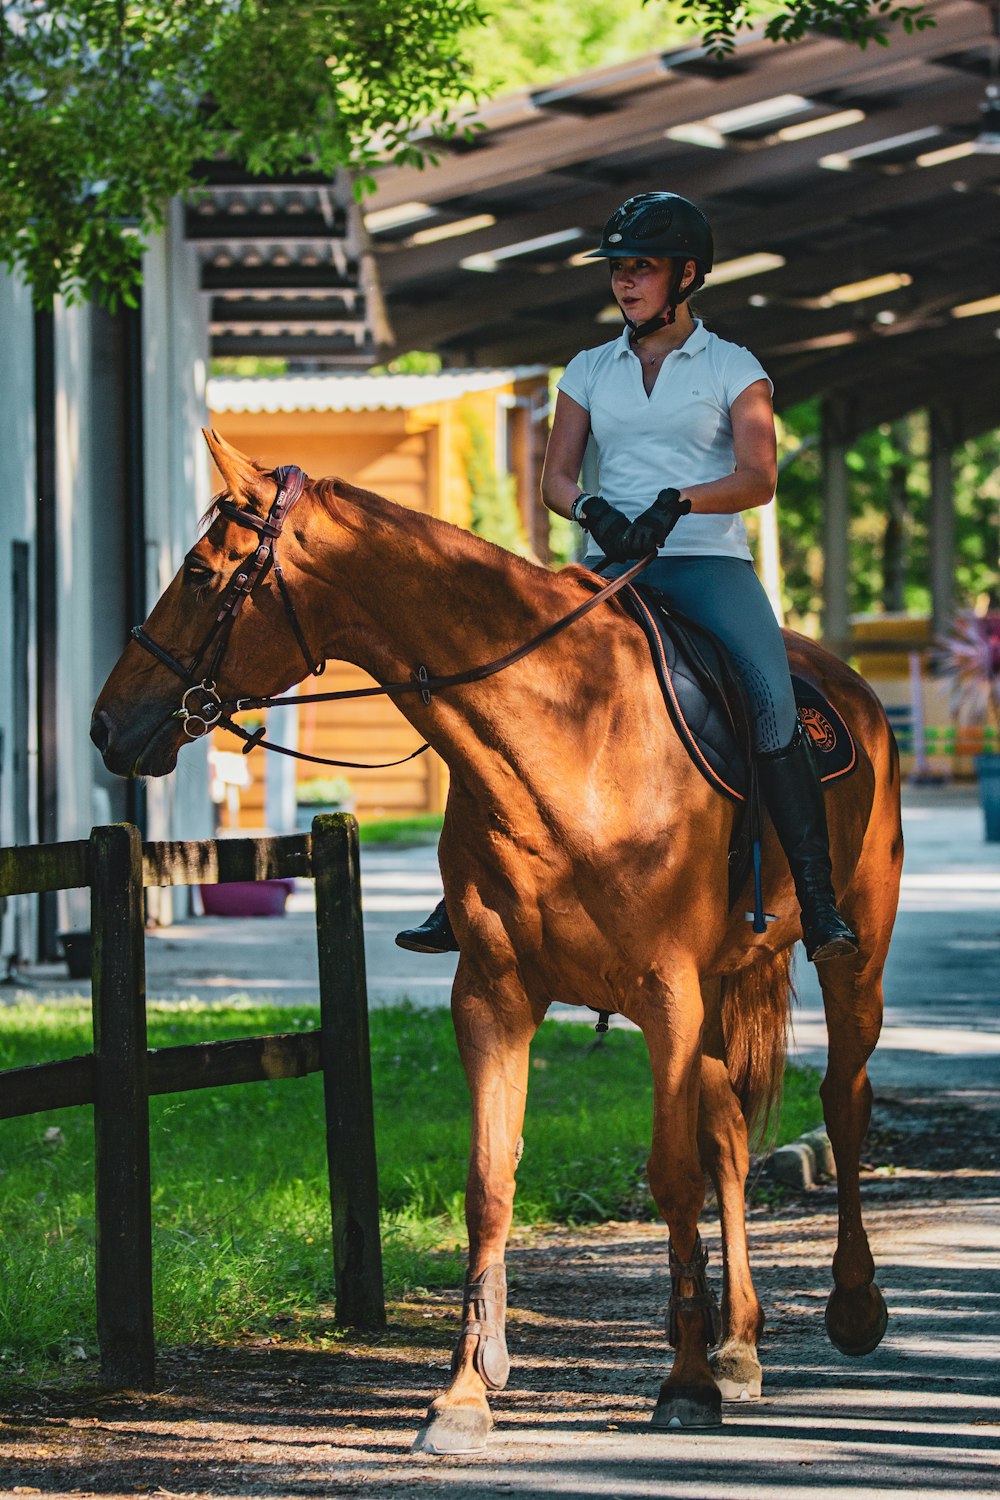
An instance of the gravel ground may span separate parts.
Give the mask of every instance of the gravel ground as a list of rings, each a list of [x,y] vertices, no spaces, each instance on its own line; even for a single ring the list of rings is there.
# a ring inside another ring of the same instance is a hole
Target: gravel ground
[[[493,1490],[502,1494],[762,1500],[772,1496],[996,1496],[1000,1439],[1000,1098],[987,1093],[885,1097],[880,1103],[869,1142],[864,1191],[869,1229],[891,1320],[883,1346],[864,1361],[845,1360],[826,1342],[822,1321],[836,1221],[834,1188],[826,1184],[798,1194],[761,1182],[751,1217],[752,1259],[768,1317],[763,1400],[726,1409],[724,1428],[711,1434],[653,1433],[646,1425],[664,1368],[665,1233],[658,1225],[635,1223],[515,1235],[510,1256],[512,1379],[495,1404],[497,1426],[485,1456],[434,1460],[408,1451],[427,1398],[444,1382],[458,1298],[435,1293],[393,1305],[386,1334],[316,1349],[282,1328],[270,1340],[235,1349],[181,1349],[162,1354],[159,1394],[109,1397],[31,1392],[0,1421],[0,1488],[3,1494],[130,1496],[447,1496],[462,1500]]]
[[[324,1311],[316,1316],[311,1346],[291,1327],[242,1348],[163,1351],[156,1396],[27,1392],[0,1417],[0,1494],[127,1496],[443,1496],[471,1500],[484,1494],[730,1500],[984,1496],[1000,1494],[1000,1019],[996,961],[1000,946],[1000,862],[997,845],[985,845],[971,791],[950,787],[906,789],[904,896],[887,974],[888,1022],[871,1068],[879,1100],[866,1151],[865,1215],[891,1317],[885,1341],[872,1356],[855,1362],[836,1354],[822,1330],[836,1226],[835,1193],[828,1185],[797,1194],[762,1181],[750,1223],[753,1265],[768,1319],[763,1400],[726,1410],[723,1429],[702,1436],[649,1431],[649,1417],[665,1367],[666,1235],[660,1226],[640,1223],[515,1235],[510,1253],[512,1378],[495,1403],[497,1426],[485,1456],[431,1460],[408,1449],[428,1399],[444,1384],[460,1296],[419,1296],[390,1308],[390,1329],[376,1340],[337,1339]],[[285,923],[242,922],[223,948],[226,923],[187,924],[164,930],[147,943],[151,994],[224,1000],[233,992],[303,1004],[315,994],[315,957],[308,897]],[[445,1003],[453,959],[423,959],[417,967],[391,943],[395,929],[431,907],[439,889],[433,850],[364,853],[369,982],[373,1004],[390,1003],[404,992],[423,1003]],[[812,970],[803,965],[793,1053],[822,1067],[826,1038]],[[24,997],[77,989],[41,968],[26,978]],[[710,1251],[718,1241],[708,1217],[703,1229]]]

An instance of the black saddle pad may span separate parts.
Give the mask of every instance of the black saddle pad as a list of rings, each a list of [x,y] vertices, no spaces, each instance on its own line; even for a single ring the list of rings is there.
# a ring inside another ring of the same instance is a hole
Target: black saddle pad
[[[669,714],[691,758],[710,785],[734,803],[746,801],[752,733],[745,694],[725,646],[710,631],[668,609],[656,590],[628,585],[619,596],[624,607],[644,629]],[[842,716],[815,685],[793,674],[792,679],[798,713],[815,755],[821,780],[827,782],[851,773],[857,761],[856,744]]]

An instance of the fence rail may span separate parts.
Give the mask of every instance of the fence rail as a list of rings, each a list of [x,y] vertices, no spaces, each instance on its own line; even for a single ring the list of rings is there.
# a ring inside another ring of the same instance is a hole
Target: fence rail
[[[337,1320],[355,1327],[381,1326],[385,1322],[356,821],[346,813],[316,817],[311,835],[142,844],[137,829],[127,824],[96,828],[88,841],[0,849],[0,896],[91,886],[93,1053],[0,1072],[0,1119],[82,1104],[94,1105],[97,1324],[103,1382],[110,1387],[151,1389],[156,1375],[153,1324],[148,1097],[152,1095],[323,1072]],[[143,888],[147,887],[308,876],[315,878],[321,1024],[317,1030],[157,1049],[146,1046]]]
[[[153,842],[142,845],[142,883],[145,888],[310,876],[312,872],[311,863],[312,834],[196,841]],[[0,848],[0,896],[49,892],[90,886],[94,844],[93,835],[90,840]]]

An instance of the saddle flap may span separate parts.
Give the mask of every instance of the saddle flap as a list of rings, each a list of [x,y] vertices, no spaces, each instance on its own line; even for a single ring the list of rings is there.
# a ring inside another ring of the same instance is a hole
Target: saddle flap
[[[669,715],[694,764],[713,788],[730,801],[743,804],[748,794],[752,732],[747,698],[726,647],[709,630],[670,610],[657,590],[629,585],[620,597],[625,608],[644,629]],[[792,681],[798,715],[809,738],[821,780],[826,783],[851,773],[857,762],[856,743],[844,719],[815,683],[793,674]]]
[[[750,731],[746,700],[722,643],[709,631],[667,610],[655,590],[631,586],[624,591],[621,602],[644,629],[667,709],[689,756],[711,786],[732,802],[744,802],[747,793]]]

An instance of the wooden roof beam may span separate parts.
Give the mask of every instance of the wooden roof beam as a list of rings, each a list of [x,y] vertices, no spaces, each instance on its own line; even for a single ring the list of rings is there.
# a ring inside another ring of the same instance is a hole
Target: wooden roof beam
[[[431,203],[474,192],[484,194],[492,183],[516,182],[524,178],[526,154],[539,171],[561,168],[606,153],[610,128],[623,146],[654,139],[669,126],[760,101],[762,70],[768,91],[776,95],[793,92],[807,95],[861,86],[872,79],[871,57],[852,45],[834,39],[814,37],[779,50],[768,43],[749,44],[741,53],[750,71],[713,82],[667,72],[661,87],[643,89],[613,113],[585,120],[574,117],[545,118],[493,141],[487,133],[476,147],[421,173],[412,168],[389,168],[379,174],[377,191],[367,207],[378,210],[416,199]],[[985,43],[985,28],[981,8],[970,0],[948,0],[935,8],[936,28],[895,36],[890,51],[880,59],[879,77],[884,81],[921,58]]]
[[[423,295],[411,302],[404,291],[389,301],[398,339],[408,347],[432,347],[475,336],[502,313],[508,316],[562,308],[574,319],[580,315],[592,321],[591,342],[601,341],[595,314],[612,300],[606,274],[600,266],[567,268],[553,274],[540,273],[535,267],[508,262],[494,274],[466,273],[448,287],[446,296]],[[898,311],[901,320],[928,316],[989,291],[992,277],[990,244],[1000,235],[1000,202],[955,195],[955,212],[943,220],[923,221],[915,226],[882,225],[882,238],[866,240],[863,276],[869,277],[895,270],[916,275],[932,268],[938,259],[967,249],[974,252],[973,267],[934,278],[938,299],[929,301],[918,286],[882,296],[879,305]],[[761,312],[761,334],[754,345],[760,354],[767,345],[791,339],[784,325],[793,322],[800,337],[827,334],[855,324],[867,312],[864,303],[845,303],[829,310],[792,307],[782,299],[816,298],[852,279],[854,261],[840,249],[821,257],[805,255],[791,259],[786,267],[755,278],[705,288],[698,305],[712,322],[747,316],[750,294],[771,297],[773,305]],[[780,316],[780,337],[764,339]],[[483,299],[491,309],[484,314]]]
[[[228,246],[248,243],[277,244],[308,240],[324,243],[334,239],[343,240],[347,233],[346,215],[340,210],[331,224],[323,214],[317,212],[260,214],[236,214],[224,213],[200,214],[188,209],[185,221],[185,236],[189,241]]]
[[[359,347],[352,338],[296,331],[292,333],[278,332],[263,334],[251,332],[214,334],[211,340],[211,353],[217,357],[249,355],[286,358],[293,360],[328,362],[332,366],[350,366],[367,367],[375,362],[378,353],[371,344]]]
[[[235,258],[226,266],[203,261],[201,269],[201,287],[206,291],[270,292],[280,290],[301,291],[310,290],[340,290],[346,295],[352,293],[358,294],[359,267],[348,262],[346,273],[331,262],[317,261],[312,264],[292,260],[280,265],[273,261],[248,264]]]
[[[231,299],[216,296],[211,301],[211,322],[213,327],[224,324],[277,322],[292,324],[336,323],[345,327],[363,325],[366,321],[366,309],[363,295],[349,301],[343,299],[305,298],[290,301],[277,299],[265,301],[245,298]]]
[[[391,247],[373,244],[384,289],[445,274],[466,256],[490,253],[508,245],[529,241],[562,228],[577,226],[596,235],[611,209],[631,193],[649,190],[649,169],[611,189],[602,184],[581,192],[579,199],[565,199],[529,213],[499,218],[496,224],[461,237],[410,247],[398,242]],[[702,203],[726,192],[793,180],[815,165],[820,149],[815,138],[743,150],[705,151],[697,158],[687,151],[681,159],[672,154],[673,143],[664,141],[664,174],[672,190],[691,195]],[[969,113],[975,111],[968,84],[939,96],[922,96],[903,109],[870,116],[861,124],[838,132],[830,139],[831,150],[844,151]],[[848,174],[830,173],[831,179],[847,175],[854,181],[879,169],[860,167]],[[773,214],[759,214],[762,225],[773,239],[776,227]],[[954,175],[963,169],[965,162],[946,164]],[[486,197],[478,206],[494,211]],[[720,228],[719,241],[725,245],[725,233]],[[922,173],[935,169],[911,168]]]

